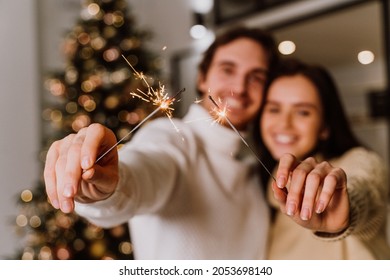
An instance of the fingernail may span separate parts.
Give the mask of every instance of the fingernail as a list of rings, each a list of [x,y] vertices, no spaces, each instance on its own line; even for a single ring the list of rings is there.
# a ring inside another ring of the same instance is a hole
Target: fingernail
[[[70,213],[72,209],[71,210],[71,205],[69,201],[65,200],[66,201],[62,202],[61,206],[61,210],[65,213]]]
[[[89,157],[85,156],[82,160],[81,165],[82,169],[86,169],[90,168],[90,162]]]
[[[285,177],[283,176],[281,176],[277,178],[277,186],[280,188],[284,188],[285,186]]]
[[[301,219],[305,221],[309,219],[310,215],[310,209],[307,207],[303,207],[301,213]]]
[[[87,179],[92,179],[93,175],[94,175],[95,171],[94,169],[89,169],[84,172],[85,173],[88,175],[83,175],[83,179],[89,180]]]
[[[59,205],[58,200],[54,200],[52,201],[51,202],[52,206],[56,209],[59,209]]]
[[[295,203],[291,202],[290,201],[287,205],[287,215],[292,216],[296,213],[295,212],[296,207]]]
[[[73,188],[72,184],[66,184],[64,188],[63,195],[64,197],[71,198],[73,195]]]
[[[321,201],[320,200],[317,204],[316,211],[317,214],[319,214],[323,212],[324,210],[324,203]]]

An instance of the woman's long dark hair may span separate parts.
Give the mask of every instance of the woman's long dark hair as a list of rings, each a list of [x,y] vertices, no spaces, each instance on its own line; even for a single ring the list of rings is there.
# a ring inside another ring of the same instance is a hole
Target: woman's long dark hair
[[[263,100],[257,120],[254,126],[254,135],[256,143],[258,143],[259,153],[264,163],[272,171],[276,164],[276,160],[272,158],[271,154],[265,145],[260,134],[260,119],[262,115],[267,98],[269,88],[273,81],[280,77],[287,76],[302,75],[311,81],[315,86],[319,95],[323,110],[324,125],[326,126],[329,132],[329,137],[325,140],[321,140],[315,148],[308,156],[319,153],[327,160],[341,155],[350,149],[355,147],[362,146],[352,131],[351,127],[345,113],[339,94],[339,92],[333,79],[329,72],[324,67],[317,65],[309,65],[295,59],[285,59],[280,61],[275,71],[268,81],[265,87]],[[263,183],[267,182],[269,178],[269,174],[262,168],[260,171]]]

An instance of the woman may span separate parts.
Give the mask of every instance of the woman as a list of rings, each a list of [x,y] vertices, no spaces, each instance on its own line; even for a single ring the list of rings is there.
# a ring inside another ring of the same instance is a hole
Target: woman
[[[384,163],[379,156],[361,145],[353,134],[347,120],[334,82],[328,72],[321,67],[310,65],[294,60],[283,61],[267,86],[257,129],[257,140],[260,144],[260,152],[263,158],[269,160],[264,163],[276,172],[271,180],[265,169],[261,169],[264,186],[268,184],[267,192],[268,200],[274,211],[268,254],[268,259],[390,259],[390,250],[386,241],[386,216],[388,191]]]

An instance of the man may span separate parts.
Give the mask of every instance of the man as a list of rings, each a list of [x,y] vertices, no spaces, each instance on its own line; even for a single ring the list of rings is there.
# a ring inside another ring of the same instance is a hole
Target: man
[[[118,152],[113,150],[95,164],[96,158],[117,143],[114,134],[102,125],[94,124],[53,144],[49,150],[44,173],[47,193],[53,206],[67,213],[74,210],[96,225],[108,228],[129,220],[135,258],[140,259],[247,259],[264,258],[269,222],[269,212],[260,187],[252,155],[245,156],[246,148],[237,134],[226,123],[213,125],[199,119],[210,119],[215,106],[207,95],[229,107],[228,118],[237,129],[245,133],[257,114],[261,103],[264,84],[271,67],[277,59],[276,47],[273,38],[260,29],[237,28],[219,36],[206,52],[200,65],[197,87],[204,100],[199,104],[192,104],[184,120],[174,120],[181,134],[172,128],[170,121],[165,118],[150,122],[137,132],[130,142]]]

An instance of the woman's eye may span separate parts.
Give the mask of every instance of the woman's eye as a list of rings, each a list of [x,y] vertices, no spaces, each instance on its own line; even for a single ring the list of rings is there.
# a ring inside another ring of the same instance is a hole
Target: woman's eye
[[[301,110],[297,111],[297,114],[301,116],[309,116],[310,115],[310,111],[306,110]]]
[[[277,113],[279,112],[279,108],[274,106],[265,106],[265,107],[264,111],[268,113]]]

